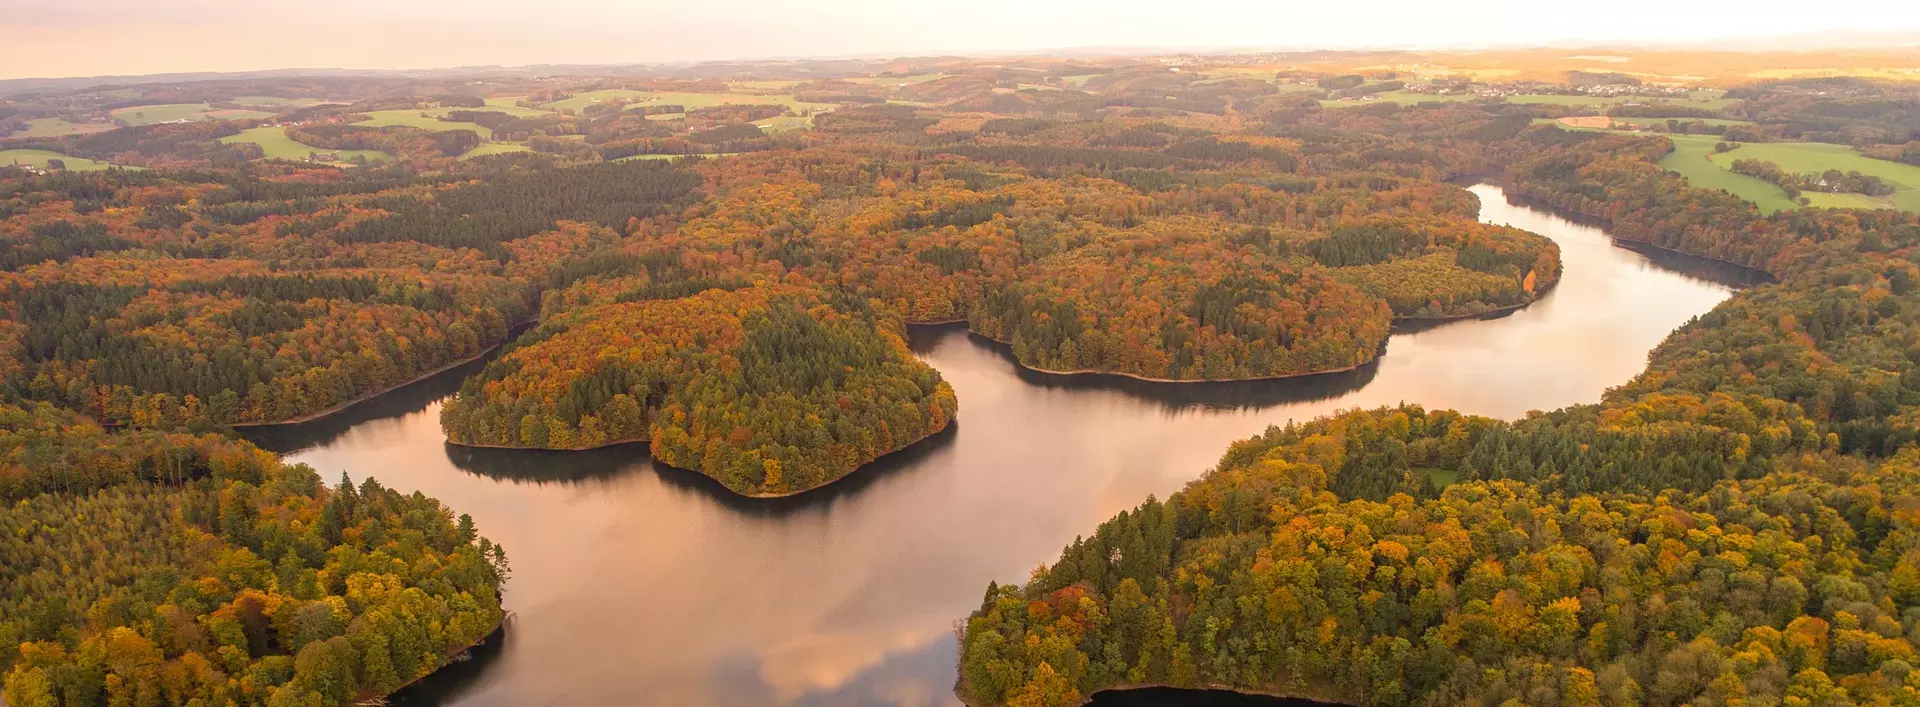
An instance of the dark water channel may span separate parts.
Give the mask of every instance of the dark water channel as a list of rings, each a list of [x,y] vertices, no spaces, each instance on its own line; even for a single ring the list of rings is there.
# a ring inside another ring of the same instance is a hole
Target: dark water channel
[[[1539,232],[1561,243],[1566,275],[1540,303],[1498,319],[1453,322],[1394,334],[1381,361],[1349,374],[1264,383],[1179,385],[1051,376],[1018,370],[1003,351],[957,327],[917,328],[912,347],[951,382],[961,399],[957,427],[819,492],[774,501],[741,499],[697,474],[652,466],[639,445],[572,454],[455,449],[445,444],[437,423],[439,405],[475,367],[456,370],[312,424],[255,433],[254,438],[331,478],[371,476],[401,491],[419,490],[475,517],[483,533],[505,545],[514,569],[505,600],[516,616],[504,638],[400,698],[402,703],[462,705],[900,706],[954,705],[955,621],[977,606],[988,580],[1020,581],[1074,537],[1151,494],[1165,497],[1210,466],[1230,443],[1274,425],[1344,409],[1412,402],[1507,418],[1596,399],[1643,368],[1647,352],[1673,328],[1728,297],[1740,275],[1701,261],[1619,248],[1599,229],[1506,202],[1498,189],[1482,184],[1483,219]],[[1126,704],[1171,704],[1185,700],[1134,694]]]

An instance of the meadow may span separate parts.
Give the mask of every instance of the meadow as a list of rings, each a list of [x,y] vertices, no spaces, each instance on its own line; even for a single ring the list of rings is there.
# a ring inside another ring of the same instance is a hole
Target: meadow
[[[59,159],[63,161],[66,169],[72,171],[91,171],[105,169],[112,165],[106,162],[71,156],[52,151],[33,149],[0,150],[0,165],[22,165],[44,169],[49,159]]]
[[[625,99],[630,100],[630,107],[654,105],[682,105],[688,110],[721,105],[783,105],[798,113],[810,110],[816,111],[833,109],[837,105],[828,103],[812,103],[800,101],[790,94],[706,93],[641,91],[625,89],[608,89],[578,93],[567,99],[547,104],[546,108],[577,113],[596,103]]]
[[[281,126],[262,126],[244,131],[237,135],[220,138],[221,143],[249,142],[260,145],[264,152],[264,159],[306,160],[311,154],[331,152],[338,155],[340,160],[347,161],[357,156],[370,161],[384,161],[392,159],[391,155],[376,150],[328,150],[300,143],[288,137]]]
[[[530,149],[527,145],[519,143],[491,142],[482,144],[461,155],[459,159],[464,160],[484,156],[529,151]]]
[[[1377,98],[1373,100],[1350,99],[1324,100],[1320,102],[1322,106],[1338,108],[1361,106],[1389,102],[1401,105],[1415,105],[1427,102],[1447,102],[1468,101],[1478,99],[1473,95],[1441,95],[1400,91],[1389,91],[1376,94]]]
[[[1712,136],[1670,136],[1676,150],[1660,160],[1660,166],[1685,176],[1696,187],[1723,189],[1757,204],[1766,213],[1798,207],[1778,186],[1761,179],[1733,173],[1730,169],[1733,160],[1748,158],[1772,162],[1792,173],[1817,172],[1834,169],[1878,176],[1894,184],[1897,191],[1889,197],[1870,197],[1854,194],[1805,193],[1811,206],[1834,208],[1863,208],[1888,207],[1920,212],[1920,167],[1866,157],[1846,146],[1821,143],[1746,143],[1729,152],[1714,154],[1714,146],[1721,140]]]
[[[74,123],[58,117],[29,119],[26,130],[5,136],[14,137],[43,138],[110,130],[117,126],[103,123]]]
[[[133,126],[182,121],[253,119],[269,117],[274,114],[269,112],[239,109],[227,110],[215,109],[207,103],[190,104],[164,104],[136,106],[118,109],[111,112],[113,118]]]
[[[230,102],[236,104],[248,106],[261,106],[281,108],[290,108],[307,107],[329,102],[324,100],[315,98],[291,98],[272,96],[236,96]]]
[[[402,109],[368,112],[369,119],[354,123],[352,125],[374,127],[402,126],[419,128],[431,132],[439,132],[460,129],[472,130],[484,140],[491,140],[493,136],[492,129],[470,122],[454,122],[444,121],[430,115],[423,115],[423,111],[416,109]],[[432,109],[424,112],[443,115],[453,109]]]

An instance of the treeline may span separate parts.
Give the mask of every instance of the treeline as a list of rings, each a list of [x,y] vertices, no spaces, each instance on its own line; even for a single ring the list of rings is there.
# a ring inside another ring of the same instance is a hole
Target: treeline
[[[1894,185],[1874,175],[1864,175],[1856,171],[1830,170],[1797,174],[1787,172],[1778,165],[1762,159],[1744,158],[1732,161],[1730,168],[1734,173],[1760,178],[1780,186],[1790,198],[1799,199],[1802,192],[1809,191],[1829,193],[1852,193],[1870,196],[1888,196],[1895,191]]]

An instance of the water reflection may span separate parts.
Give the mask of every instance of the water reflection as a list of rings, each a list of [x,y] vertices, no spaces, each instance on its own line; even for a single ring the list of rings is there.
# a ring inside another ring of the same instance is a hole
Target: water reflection
[[[1156,403],[1172,410],[1196,407],[1218,409],[1265,408],[1291,403],[1333,399],[1360,389],[1373,379],[1378,369],[1377,361],[1352,370],[1278,379],[1232,382],[1203,382],[1177,383],[1150,381],[1119,375],[1097,374],[1061,374],[1038,371],[1014,364],[1010,346],[967,332],[964,323],[913,327],[908,340],[916,353],[926,355],[956,335],[978,349],[1004,358],[1008,369],[1022,382],[1035,387],[1068,391],[1116,391],[1137,399]]]
[[[1203,690],[1162,687],[1151,687],[1128,690],[1114,690],[1095,693],[1089,703],[1089,707],[1343,707],[1337,704],[1301,699],[1242,694],[1223,690]]]
[[[257,430],[256,438],[327,475],[375,476],[391,488],[426,492],[475,517],[484,533],[507,547],[515,570],[505,600],[519,618],[496,655],[442,689],[436,681],[407,696],[410,703],[464,706],[615,704],[730,705],[954,705],[954,621],[978,605],[987,580],[1017,581],[1098,522],[1150,495],[1166,496],[1210,466],[1231,442],[1280,424],[1348,408],[1410,401],[1504,418],[1593,400],[1642,369],[1647,351],[1673,328],[1729,296],[1729,283],[1680,273],[1612,243],[1601,231],[1504,202],[1495,188],[1480,186],[1484,218],[1539,232],[1561,242],[1567,275],[1544,300],[1508,316],[1395,333],[1379,363],[1349,376],[1245,386],[1144,386],[1129,379],[1055,377],[1020,371],[1002,351],[953,328],[914,331],[914,350],[952,382],[961,402],[957,428],[820,492],[769,502],[736,498],[702,476],[653,465],[638,445],[585,454],[504,453],[448,447],[438,428],[439,399],[458,387],[458,374],[359,407],[314,429]]]

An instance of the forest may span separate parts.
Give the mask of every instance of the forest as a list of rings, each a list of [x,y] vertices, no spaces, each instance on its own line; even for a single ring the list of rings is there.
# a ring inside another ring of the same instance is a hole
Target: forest
[[[504,618],[499,595],[509,569],[504,551],[478,535],[473,521],[420,494],[403,495],[373,480],[329,486],[309,467],[283,465],[272,453],[220,436],[150,431],[112,432],[45,403],[32,407],[0,406],[0,499],[9,504],[0,525],[0,667],[6,670],[4,697],[9,706],[234,704],[259,705],[347,704],[380,697],[435,670],[494,632]]]
[[[233,428],[311,419],[499,350],[440,412],[454,445],[576,450],[630,442],[745,497],[784,496],[823,486],[954,425],[961,400],[905,346],[905,326],[948,321],[1005,344],[1021,367],[1182,382],[1274,378],[1353,369],[1378,359],[1395,322],[1491,316],[1547,297],[1562,274],[1558,247],[1539,235],[1479,222],[1473,179],[1606,224],[1622,239],[1761,269],[1773,278],[1690,323],[1652,354],[1646,371],[1597,402],[1506,422],[1405,405],[1296,423],[1240,443],[1186,490],[1118,515],[1018,585],[991,585],[962,630],[959,693],[974,705],[1077,705],[1097,689],[1133,685],[1221,686],[1369,704],[1587,705],[1910,704],[1920,700],[1920,551],[1908,526],[1920,472],[1920,216],[1896,210],[1760,209],[1728,192],[1698,188],[1659,165],[1675,146],[1657,133],[1560,129],[1601,86],[1633,98],[1604,112],[1747,142],[1802,140],[1846,145],[1861,158],[1916,163],[1912,86],[1860,79],[1753,80],[1702,101],[1619,74],[1433,79],[1330,58],[1325,70],[1173,66],[1150,60],[741,65],[731,79],[656,75],[270,78],[30,91],[0,101],[0,151],[65,155],[60,165],[0,164],[0,547],[0,663],[8,705],[334,705],[376,700],[455,659],[501,624],[506,554],[438,500],[342,478],[336,485],[230,436]],[[1753,163],[1739,169],[1796,189],[1880,193],[1914,187],[1845,172],[1804,175]]]
[[[956,413],[956,396],[938,373],[908,353],[897,322],[885,320],[861,299],[793,285],[766,284],[735,289],[711,288],[683,298],[646,279],[594,282],[593,292],[563,292],[553,299],[576,300],[517,341],[441,409],[442,424],[450,440],[458,444],[556,449],[587,449],[621,442],[648,441],[654,458],[716,478],[731,491],[750,496],[783,496],[822,486],[875,459],[945,429]]]
[[[1660,142],[1542,129],[1515,138],[1526,148],[1504,174],[1509,188],[1612,222],[1615,232],[1655,244],[1764,267],[1778,282],[1747,290],[1681,329],[1652,353],[1647,371],[1600,401],[1507,422],[1409,406],[1355,411],[1283,427],[1233,445],[1212,470],[1163,502],[1151,499],[1076,540],[1019,586],[992,584],[962,631],[960,694],[975,704],[1074,705],[1099,689],[1131,685],[1219,686],[1371,705],[1908,704],[1920,686],[1920,594],[1914,593],[1916,534],[1904,512],[1920,492],[1920,287],[1920,217],[1895,211],[1803,211],[1768,217],[1653,166]]]

